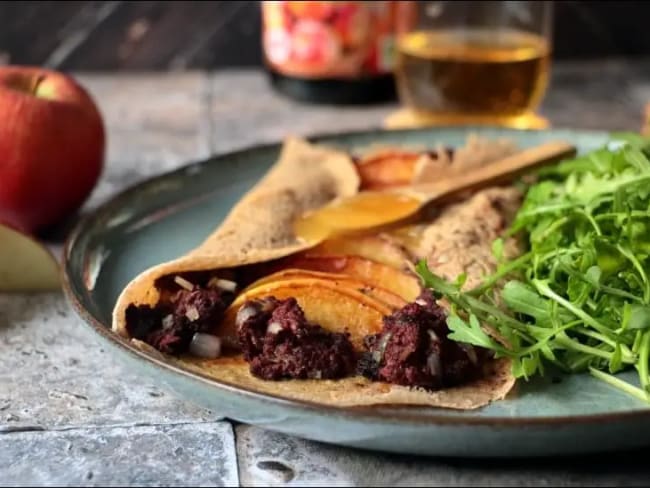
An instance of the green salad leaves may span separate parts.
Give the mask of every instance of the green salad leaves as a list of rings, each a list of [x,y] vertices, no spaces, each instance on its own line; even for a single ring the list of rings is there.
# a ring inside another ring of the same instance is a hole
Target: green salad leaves
[[[596,377],[644,401],[650,401],[650,140],[633,135],[620,134],[604,147],[540,171],[537,181],[528,188],[524,201],[504,239],[514,237],[522,239],[525,254],[510,260],[503,257],[503,239],[494,242],[492,248],[499,265],[494,275],[484,277],[480,285],[470,290],[462,290],[463,275],[452,283],[436,275],[422,261],[416,268],[425,285],[452,304],[448,322],[452,339],[493,350],[497,356],[512,358],[515,377],[528,378],[554,368],[567,373],[590,372]],[[614,374],[636,368],[640,386],[624,381]]]

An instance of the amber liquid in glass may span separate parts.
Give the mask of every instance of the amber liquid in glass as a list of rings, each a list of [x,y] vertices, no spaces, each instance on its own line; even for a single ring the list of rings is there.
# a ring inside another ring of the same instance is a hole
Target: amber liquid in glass
[[[471,119],[476,117],[500,119],[512,117],[519,117],[536,109],[546,89],[549,75],[550,49],[549,42],[539,35],[518,31],[456,29],[435,31],[416,31],[403,35],[398,42],[396,76],[399,91],[402,98],[411,108],[442,118]]]

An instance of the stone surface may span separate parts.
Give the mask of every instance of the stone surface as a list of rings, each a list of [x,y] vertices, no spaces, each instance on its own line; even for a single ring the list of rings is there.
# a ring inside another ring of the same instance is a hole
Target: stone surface
[[[217,486],[238,486],[238,475],[231,426],[225,422],[182,425],[165,425],[122,428],[87,428],[64,431],[32,432],[20,432],[0,434],[0,486]]]
[[[157,424],[213,420],[218,416],[176,398],[152,384],[144,378],[131,373],[100,345],[89,328],[83,324],[69,308],[61,294],[45,294],[29,296],[0,295],[0,431],[21,428],[66,428],[71,426]]]
[[[488,486],[643,486],[650,475],[650,467],[643,463],[632,459],[632,454],[622,454],[554,461],[442,459],[430,459],[407,456],[391,456],[311,442],[271,432],[255,427],[241,425],[236,428],[237,452],[240,468],[240,481],[243,486]],[[635,458],[647,456],[647,452],[634,453]]]
[[[69,308],[61,294],[27,295],[0,295],[0,485],[9,484],[230,484],[237,483],[232,432],[226,423],[217,422],[219,412],[209,412],[173,396],[133,374],[97,343],[93,335]],[[361,108],[346,108],[303,105],[275,95],[261,72],[234,71],[215,73],[116,75],[81,74],[80,78],[98,102],[108,129],[108,148],[105,172],[83,212],[87,212],[124,188],[146,178],[208,155],[262,142],[277,141],[289,134],[308,134],[380,127],[384,117],[396,107],[389,105]],[[557,483],[561,485],[646,482],[649,472],[622,459],[611,465],[601,459],[571,466],[516,463],[511,465],[462,461],[438,461],[392,457],[319,445],[242,426],[238,427],[242,485],[322,483],[333,484],[472,484]],[[553,82],[541,111],[556,125],[603,129],[638,129],[643,105],[650,100],[650,64],[646,61],[606,61],[553,66]],[[50,246],[59,253],[65,228],[51,238]],[[611,469],[610,477],[596,477]]]
[[[189,161],[206,157],[211,151],[209,143],[210,116],[207,106],[209,84],[207,75],[198,73],[161,76],[152,74],[107,76],[80,74],[79,79],[95,99],[104,118],[107,135],[107,153],[104,173],[85,209],[94,206],[121,190],[155,174],[171,170]]]
[[[202,73],[180,73],[164,76],[154,73],[105,75],[101,74],[80,74],[76,77],[86,87],[99,105],[108,129],[135,130],[151,132],[166,132],[185,133],[189,135],[197,135],[201,126],[207,123],[204,100],[208,95],[208,76]]]
[[[540,111],[552,121],[552,126],[604,130],[629,130],[638,131],[641,127],[643,108],[650,100],[650,60],[612,60],[589,61],[552,66],[552,78],[550,86]]]
[[[212,118],[211,143],[214,151],[222,151],[231,150],[256,143],[273,142],[278,141],[289,135],[305,135],[367,129],[380,127],[384,117],[394,109],[394,105],[381,105],[365,107],[342,107],[305,104],[296,102],[275,93],[263,73],[251,71],[232,71],[227,74],[217,73],[212,76],[210,101]]]

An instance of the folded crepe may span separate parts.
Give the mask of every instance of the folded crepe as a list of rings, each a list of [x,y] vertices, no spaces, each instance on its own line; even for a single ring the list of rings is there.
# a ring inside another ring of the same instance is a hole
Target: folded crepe
[[[130,304],[155,306],[161,297],[160,283],[179,273],[211,271],[225,272],[275,260],[308,249],[311,245],[297,239],[293,232],[294,219],[306,211],[318,208],[336,199],[356,194],[359,187],[359,176],[354,164],[347,153],[291,137],[286,141],[279,159],[269,171],[233,208],[220,226],[200,245],[185,255],[147,270],[130,282],[119,297],[113,312],[113,330],[121,336],[132,341],[136,346],[173,364],[208,377],[220,383],[259,393],[341,407],[384,404],[405,405],[422,405],[459,409],[473,409],[503,398],[512,389],[514,382],[509,361],[505,359],[492,359],[484,366],[481,378],[461,386],[433,391],[394,385],[357,376],[334,380],[292,380],[270,381],[257,378],[250,373],[248,364],[240,354],[229,354],[210,360],[186,356],[176,357],[162,354],[148,345],[129,336],[124,313]],[[226,342],[235,342],[232,329],[217,329],[216,335],[224,334]],[[363,339],[359,330],[349,329],[351,342],[358,345]]]

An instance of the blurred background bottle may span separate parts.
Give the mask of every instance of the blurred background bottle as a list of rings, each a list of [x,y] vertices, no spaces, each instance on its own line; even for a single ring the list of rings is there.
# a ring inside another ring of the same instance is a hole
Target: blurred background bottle
[[[483,122],[509,126],[527,126],[526,120],[533,118],[547,88],[551,58],[552,1],[408,1],[399,3],[397,30],[397,55],[395,71],[400,101],[411,110],[435,123],[470,123]]]
[[[261,5],[262,11],[262,40],[265,65],[277,90],[301,101],[334,104],[359,104],[395,100],[396,94],[393,72],[394,66],[394,37],[396,1],[262,1]]]

